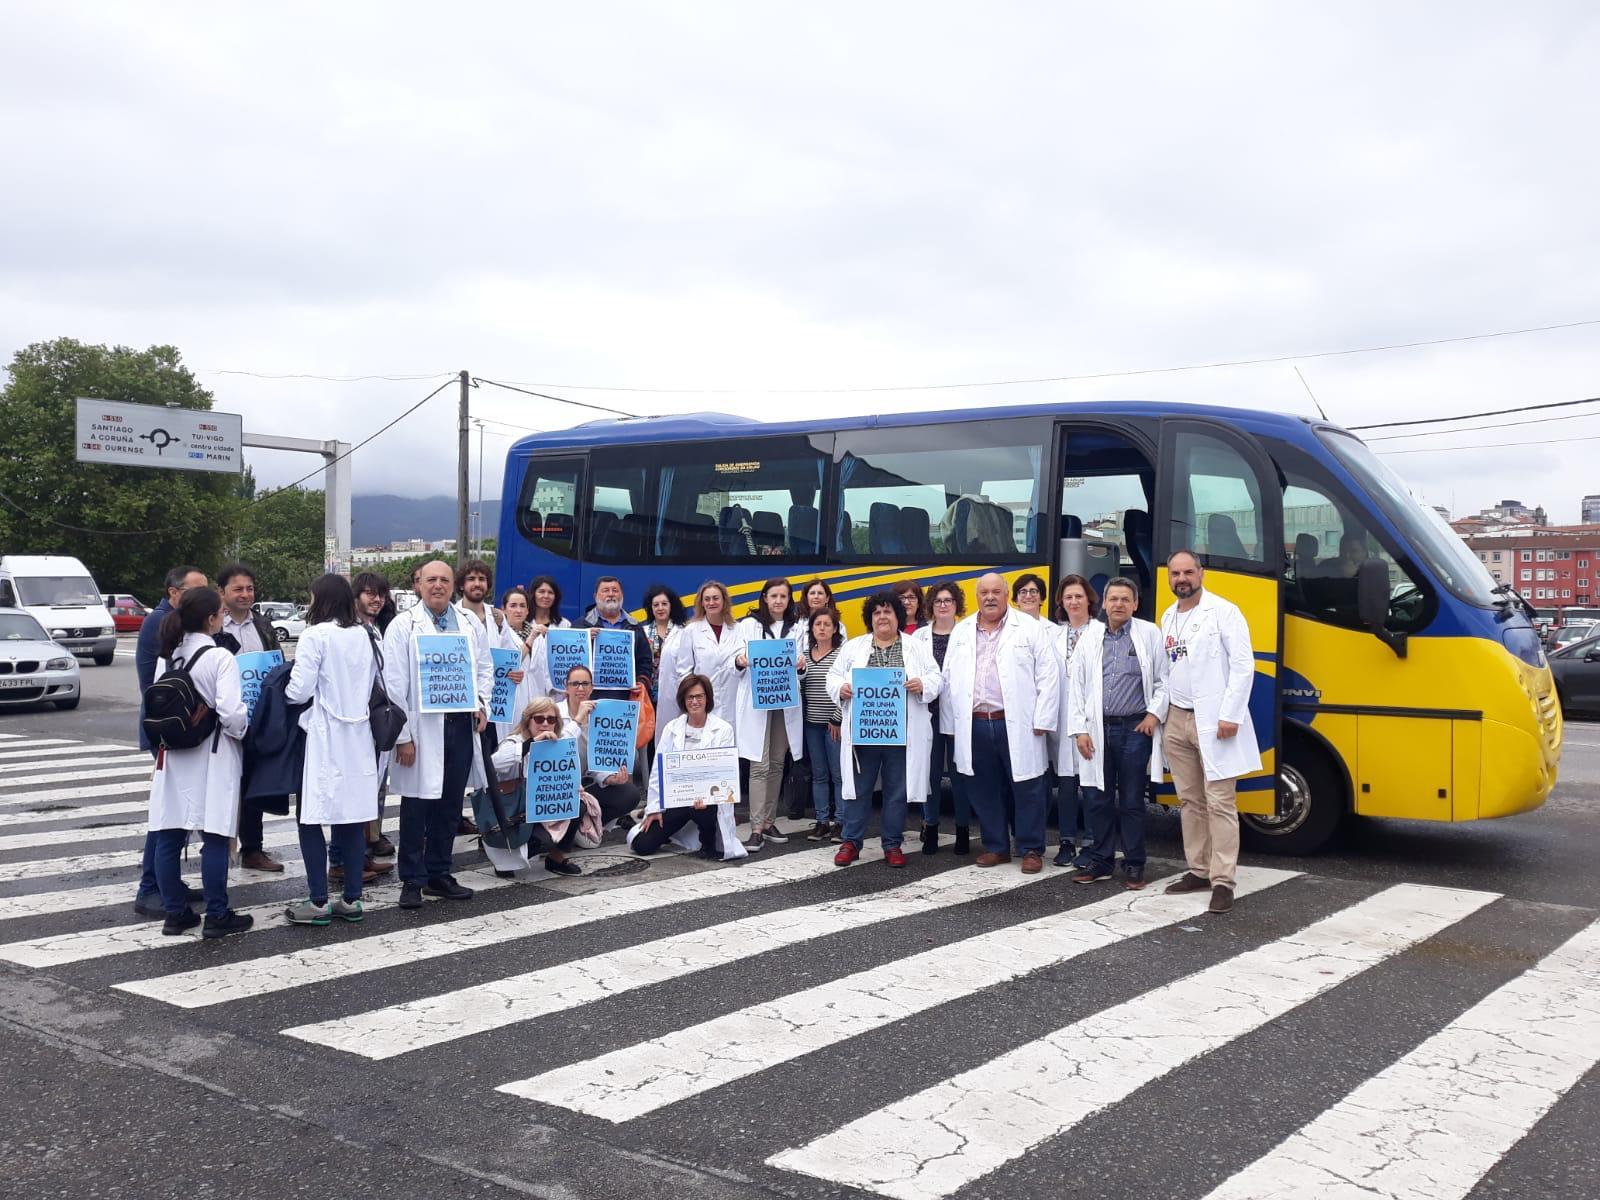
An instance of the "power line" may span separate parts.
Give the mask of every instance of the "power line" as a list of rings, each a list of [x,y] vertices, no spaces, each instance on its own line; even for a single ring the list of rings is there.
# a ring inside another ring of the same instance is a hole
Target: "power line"
[[[1599,411],[1552,417],[1536,418],[1524,421],[1514,421],[1462,428],[1428,430],[1363,439],[1369,444],[1392,440],[1400,440],[1432,437],[1469,432],[1489,431],[1496,429],[1561,422],[1579,419],[1591,419],[1600,416]]]
[[[1436,453],[1465,450],[1510,448],[1515,447],[1560,445],[1576,442],[1584,442],[1600,440],[1600,435],[1570,438],[1552,439],[1510,443],[1482,443],[1466,445],[1439,447],[1426,447],[1373,452],[1385,456],[1422,453]]]
[[[348,457],[363,447],[419,409],[453,382],[456,377],[452,377],[395,418],[361,441],[351,446],[349,450],[324,462],[324,463],[291,483],[256,498],[250,503],[258,503],[268,496],[294,487]]]
[[[1353,432],[1373,429],[1381,429],[1443,423],[1487,417],[1578,406],[1582,405],[1600,403],[1600,396],[1585,399],[1520,406],[1496,410],[1489,410],[1452,416],[1407,420],[1347,427]]]
[[[1262,365],[1454,344],[1600,325],[1600,317],[1563,323],[1448,337],[1306,353],[1072,375],[943,383],[865,387],[756,389],[665,388],[533,383],[525,386],[573,390],[666,395],[824,395],[911,392],[1093,381],[1111,378],[1166,374],[1233,367]]]
[[[642,415],[606,406],[580,401],[536,391],[520,386],[479,377],[473,377],[473,384],[478,385],[487,385],[578,407],[625,417],[638,417]],[[611,390],[609,389],[590,389],[594,390]]]

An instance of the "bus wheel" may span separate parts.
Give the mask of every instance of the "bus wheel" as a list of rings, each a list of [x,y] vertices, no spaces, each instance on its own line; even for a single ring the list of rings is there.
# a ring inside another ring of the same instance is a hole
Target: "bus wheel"
[[[1278,773],[1283,805],[1278,815],[1240,814],[1242,843],[1250,850],[1285,855],[1308,855],[1322,850],[1337,832],[1348,808],[1340,775],[1328,758],[1327,752],[1306,736],[1287,735]]]

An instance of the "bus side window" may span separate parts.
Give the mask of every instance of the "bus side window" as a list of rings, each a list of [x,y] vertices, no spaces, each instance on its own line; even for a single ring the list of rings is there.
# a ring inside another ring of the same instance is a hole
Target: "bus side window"
[[[1178,482],[1172,514],[1171,547],[1188,547],[1210,558],[1266,565],[1269,549],[1261,544],[1262,503],[1254,471],[1231,445],[1200,432],[1184,430],[1177,435],[1174,471]]]
[[[529,465],[518,506],[516,518],[519,531],[536,545],[563,556],[575,556],[577,551],[577,506],[584,461],[578,457],[546,460],[534,459]]]

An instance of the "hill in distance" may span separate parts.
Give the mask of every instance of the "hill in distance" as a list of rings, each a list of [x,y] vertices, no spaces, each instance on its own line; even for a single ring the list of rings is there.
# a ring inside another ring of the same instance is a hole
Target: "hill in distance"
[[[456,497],[451,496],[417,498],[388,495],[354,495],[351,501],[352,523],[352,544],[357,547],[386,546],[393,541],[416,538],[432,541],[455,537],[457,531]],[[484,497],[482,509],[482,537],[491,538],[498,536],[500,502],[498,498]]]

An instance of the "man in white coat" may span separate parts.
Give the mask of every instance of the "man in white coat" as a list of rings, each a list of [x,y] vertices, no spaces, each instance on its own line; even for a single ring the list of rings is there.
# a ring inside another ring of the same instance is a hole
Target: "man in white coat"
[[[968,787],[971,808],[978,817],[984,849],[974,861],[980,867],[991,867],[1011,861],[1004,797],[1008,780],[1015,798],[1015,834],[1025,874],[1041,871],[1045,846],[1049,759],[1048,735],[1057,728],[1060,699],[1059,667],[1047,626],[1008,607],[1008,587],[1003,576],[991,572],[977,582],[978,611],[958,624],[951,634],[942,671],[945,692],[953,713],[956,770],[974,780]]]
[[[391,771],[392,786],[401,794],[399,865],[402,888],[399,907],[420,908],[424,893],[451,899],[469,899],[474,892],[460,885],[451,874],[452,853],[466,789],[486,786],[479,733],[485,728],[493,681],[489,639],[485,627],[470,611],[451,602],[455,574],[447,563],[435,559],[420,566],[414,577],[421,602],[395,616],[384,639],[385,684],[391,700],[405,709],[408,719],[395,747]],[[475,711],[422,714],[417,646],[419,635],[464,632],[470,650]]]
[[[1090,621],[1077,641],[1071,665],[1070,710],[1065,720],[1068,735],[1075,739],[1090,840],[1074,882],[1088,884],[1112,877],[1117,842],[1122,844],[1124,886],[1135,891],[1145,887],[1145,817],[1148,781],[1161,779],[1160,722],[1166,717],[1166,663],[1158,627],[1133,615],[1138,605],[1138,585],[1126,577],[1116,577],[1104,585],[1105,624]]]
[[[1171,894],[1211,889],[1210,912],[1223,914],[1232,908],[1239,840],[1235,790],[1237,779],[1262,769],[1249,703],[1255,673],[1253,648],[1247,623],[1238,606],[1203,589],[1204,571],[1193,551],[1179,549],[1168,560],[1169,583],[1178,601],[1164,613],[1161,622],[1164,649],[1169,663],[1167,683],[1168,714],[1163,734],[1163,751],[1181,802],[1181,826],[1188,871],[1165,890]]]

